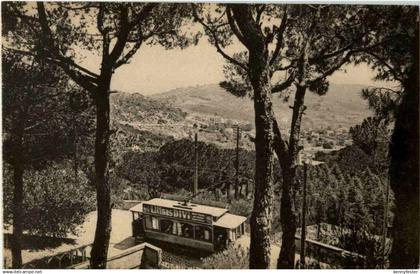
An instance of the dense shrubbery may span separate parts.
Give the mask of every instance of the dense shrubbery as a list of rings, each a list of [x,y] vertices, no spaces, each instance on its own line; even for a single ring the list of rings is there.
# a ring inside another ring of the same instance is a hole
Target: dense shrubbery
[[[356,231],[366,231],[367,235],[380,234],[384,218],[385,191],[387,178],[380,173],[377,165],[371,161],[371,156],[355,144],[336,152],[319,156],[317,160],[323,160],[324,164],[308,167],[307,224],[314,224],[327,223]],[[181,140],[164,144],[158,152],[130,152],[123,155],[122,164],[117,167],[116,174],[130,181],[131,190],[147,188],[150,197],[157,197],[161,192],[174,193],[186,197],[191,197],[191,188],[194,176],[194,142],[187,140]],[[234,156],[236,151],[229,149],[223,149],[211,144],[199,143],[199,188],[203,191],[194,199],[203,203],[218,201],[227,205],[226,184],[235,182]],[[205,260],[205,267],[212,268],[248,268],[248,260],[237,259],[243,257],[238,249],[232,247],[225,252],[217,254]],[[379,267],[381,263],[376,257],[379,251],[373,241],[366,241],[366,247],[359,246],[352,249],[346,243],[349,236],[344,234],[333,243],[345,249],[367,255],[370,259],[363,263],[373,267]],[[241,178],[252,182],[255,157],[253,152],[240,150],[240,170]],[[244,216],[250,216],[252,209],[252,201],[241,195],[238,199],[232,199],[229,208],[230,212]],[[272,231],[274,233],[281,231],[279,209],[281,193],[281,177],[277,176],[275,190]],[[303,170],[299,166],[297,178],[297,186],[295,198],[299,223],[301,214]],[[358,266],[358,262],[348,261],[348,265]],[[278,176],[280,171],[277,165],[276,172]],[[392,193],[390,205],[393,204]],[[314,263],[313,268],[320,267]]]
[[[365,152],[356,146],[352,145],[353,146],[348,146],[340,150],[326,153],[321,151],[316,153],[315,160],[323,162],[329,166],[333,166],[335,164],[344,172],[354,174],[360,173],[362,171],[367,167],[372,168],[375,163],[371,161],[373,160]]]
[[[343,231],[339,235],[339,247],[349,251],[354,252],[363,256],[364,257],[358,257],[354,256],[350,257],[345,257],[343,261],[343,268],[365,268],[374,269],[378,268],[383,269],[387,264],[387,256],[390,250],[390,243],[388,240],[384,248],[380,237],[375,236],[371,234],[364,230],[351,230],[345,231],[341,230]]]
[[[308,188],[307,193],[308,215],[308,222],[314,224],[323,222],[335,225],[338,225],[352,229],[364,229],[374,234],[380,235],[384,217],[386,183],[387,178],[381,178],[366,168],[356,174],[341,171],[336,163],[331,168],[326,165],[321,165],[308,168]],[[301,204],[301,188],[296,197],[298,207]],[[393,203],[393,197],[391,192],[390,207]],[[299,215],[302,211],[299,207]],[[389,219],[393,214],[389,213]]]
[[[351,228],[355,224],[363,225],[363,228],[375,234],[379,234],[382,226],[385,196],[386,178],[382,178],[372,172],[369,167],[369,157],[361,150],[355,146],[345,148],[337,153],[325,156],[326,163],[316,166],[308,166],[308,223],[319,223],[324,222]],[[191,195],[191,188],[194,176],[194,143],[188,140],[181,140],[165,144],[158,152],[129,152],[123,155],[121,164],[116,168],[116,175],[129,181],[132,191],[136,189],[146,189],[150,197],[158,197],[161,192],[181,194],[187,197]],[[234,161],[235,151],[231,149],[223,149],[211,144],[199,143],[199,189],[204,191],[197,198],[201,201],[219,201],[227,203],[226,190],[226,184],[235,182],[235,176]],[[254,156],[253,152],[240,150],[240,169],[241,179],[253,180]],[[241,196],[237,199],[233,199],[230,206],[231,212],[248,217],[252,209],[252,201]],[[279,209],[281,190],[281,177],[277,177],[276,193],[273,211],[273,231],[277,233],[280,229],[279,222],[280,218]],[[298,168],[298,184],[295,198],[299,216],[301,213],[301,199],[303,175],[302,168]],[[277,165],[276,170],[280,172]]]
[[[252,211],[252,204],[253,204],[251,200],[244,199],[240,199],[238,200],[233,200],[230,205],[229,208],[229,210],[231,213],[243,216],[249,217]]]
[[[164,192],[172,192],[181,189],[191,190],[191,186],[194,178],[194,142],[185,139],[167,143],[156,152],[128,152],[123,157],[123,163],[117,167],[117,171],[118,175],[134,183],[149,185],[149,187],[158,187]],[[227,185],[236,183],[235,156],[235,149],[223,149],[216,146],[216,145],[198,142],[199,161],[199,189],[208,188],[213,191],[217,188],[224,192]],[[255,157],[253,152],[241,149],[239,150],[239,162],[240,182],[244,184],[248,182],[252,182],[254,175],[254,165]],[[277,166],[277,175],[280,169]]]
[[[212,269],[249,269],[249,250],[239,246],[235,246],[231,245],[226,250],[222,251],[204,259],[203,260],[203,268]]]
[[[69,167],[54,165],[45,169],[37,171],[33,170],[28,170],[24,177],[24,196],[23,205],[24,211],[23,220],[24,218],[23,226],[25,230],[34,235],[60,237],[66,237],[68,233],[75,233],[77,226],[83,223],[86,214],[95,209],[95,197],[93,189],[90,186],[86,177],[80,171],[76,183],[73,171]],[[5,224],[11,224],[12,218],[12,198],[13,192],[12,175],[9,168],[5,164],[3,183],[4,219]]]

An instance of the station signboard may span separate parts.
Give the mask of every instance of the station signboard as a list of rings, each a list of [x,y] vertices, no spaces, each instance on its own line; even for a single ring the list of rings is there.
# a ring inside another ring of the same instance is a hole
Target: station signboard
[[[180,209],[170,208],[163,207],[154,205],[143,204],[143,211],[144,213],[148,213],[160,215],[170,217],[197,222],[209,224],[213,223],[212,222],[212,217],[211,215],[195,212]]]

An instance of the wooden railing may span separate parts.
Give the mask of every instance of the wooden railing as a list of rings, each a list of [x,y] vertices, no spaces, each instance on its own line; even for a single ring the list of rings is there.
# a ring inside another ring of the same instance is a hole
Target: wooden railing
[[[162,250],[159,248],[147,243],[143,243],[127,249],[123,252],[108,258],[107,261],[107,269],[137,269],[141,268],[144,269],[151,268],[155,269],[160,268],[162,259]],[[73,266],[70,268],[77,269],[89,269],[90,267],[89,262],[83,262]]]
[[[71,267],[73,265],[82,263],[90,260],[87,254],[90,254],[91,244],[81,246],[49,256],[38,259],[33,260],[23,264],[22,267],[24,269],[62,269]]]
[[[144,268],[160,268],[162,260],[162,253],[161,249],[145,242],[127,249],[118,254],[108,258],[107,263],[107,268],[123,269]],[[88,269],[90,266],[90,256],[91,244],[85,245],[39,259],[33,260],[24,264],[22,268],[27,269],[64,269],[68,268],[73,269]]]
[[[345,258],[351,259],[351,258],[360,260],[364,260],[365,257],[357,253],[351,252],[347,250],[323,243],[315,240],[305,239],[305,245],[306,255],[317,259],[322,262],[335,265],[341,265]],[[301,237],[295,235],[296,252],[300,254],[300,247]]]

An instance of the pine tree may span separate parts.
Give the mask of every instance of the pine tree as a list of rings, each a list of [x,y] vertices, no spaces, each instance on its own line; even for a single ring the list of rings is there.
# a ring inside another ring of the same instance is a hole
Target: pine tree
[[[90,94],[93,99],[96,109],[96,125],[94,161],[98,216],[94,242],[92,247],[90,263],[92,268],[106,268],[106,264],[111,230],[111,206],[109,176],[110,136],[112,132],[110,125],[110,104],[111,84],[114,73],[121,66],[127,64],[143,44],[159,44],[168,49],[176,47],[184,48],[197,39],[188,39],[185,31],[180,29],[190,14],[190,6],[166,3],[111,3],[99,2],[95,4],[89,3],[19,2],[2,2],[2,10],[6,10],[6,21],[16,23],[6,25],[11,28],[2,32],[8,35],[8,50],[27,56],[34,56],[59,67],[76,83]],[[98,54],[101,59],[96,70],[90,70],[80,65],[80,60],[84,57],[81,49]],[[73,19],[78,17],[77,24]]]
[[[338,164],[336,163],[334,163],[331,168],[331,171],[335,178],[336,178],[337,182],[337,186],[340,186],[345,183],[345,179],[343,174]]]
[[[346,218],[345,222],[346,226],[355,231],[363,231],[371,226],[371,220],[370,215],[363,198],[363,189],[361,180],[356,176],[352,178],[352,184],[349,189],[348,196],[348,207],[346,211]]]

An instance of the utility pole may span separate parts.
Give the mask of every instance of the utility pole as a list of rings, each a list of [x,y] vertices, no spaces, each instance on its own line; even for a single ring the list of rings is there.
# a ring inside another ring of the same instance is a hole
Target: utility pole
[[[195,158],[195,173],[194,180],[193,191],[193,195],[196,196],[198,192],[198,134],[196,131],[195,136],[194,144]]]
[[[229,160],[226,167],[222,172],[222,177],[225,182],[225,189],[226,193],[227,201],[230,205],[231,202],[231,180],[230,176],[228,177],[226,172],[229,168],[231,163],[231,161]]]
[[[235,193],[235,199],[238,199],[238,195],[239,181],[239,148],[240,130],[239,125],[237,126],[236,143],[236,160],[235,164],[236,168],[236,176]]]
[[[307,163],[304,163],[303,167],[304,169],[303,191],[302,213],[302,218],[301,237],[301,248],[300,261],[301,267],[305,267],[305,250],[306,230],[306,198],[307,178]]]

